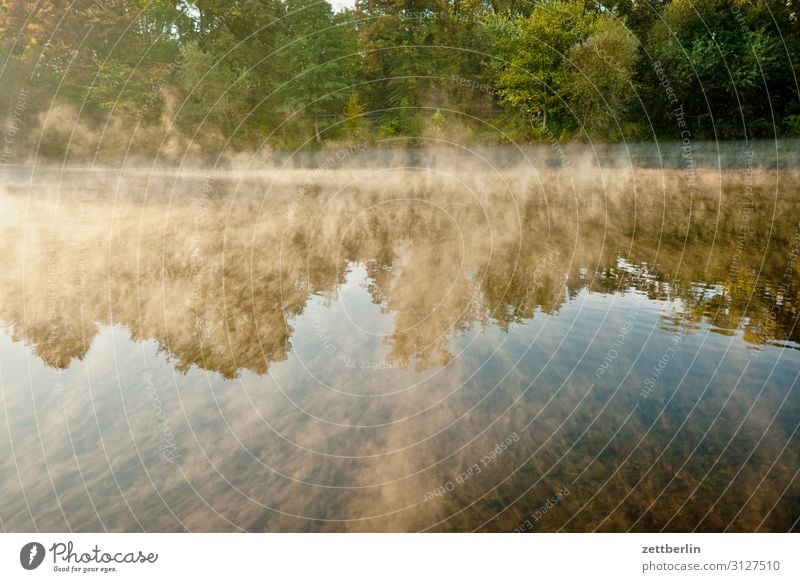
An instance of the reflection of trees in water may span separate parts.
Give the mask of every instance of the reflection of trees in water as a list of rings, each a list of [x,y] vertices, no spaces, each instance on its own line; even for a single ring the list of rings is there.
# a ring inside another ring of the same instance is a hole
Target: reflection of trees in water
[[[449,363],[448,341],[454,333],[490,323],[506,330],[510,324],[532,318],[537,310],[552,313],[582,290],[609,294],[635,287],[653,299],[680,300],[679,319],[727,334],[742,328],[747,342],[800,341],[800,331],[792,328],[798,314],[797,280],[786,261],[797,229],[796,175],[784,174],[777,197],[769,175],[756,175],[752,197],[744,192],[744,174],[731,173],[700,175],[696,191],[687,192],[680,174],[651,171],[584,173],[572,192],[570,183],[551,174],[536,184],[527,172],[509,171],[507,191],[478,176],[460,177],[475,182],[473,193],[426,175],[394,174],[383,180],[359,183],[357,174],[312,174],[315,187],[297,195],[306,173],[280,175],[274,183],[248,179],[239,185],[219,179],[209,187],[196,179],[131,179],[114,203],[109,194],[98,194],[85,206],[70,202],[81,188],[64,185],[57,200],[45,185],[34,201],[6,197],[2,240],[9,267],[0,280],[0,318],[48,364],[62,369],[87,353],[99,323],[125,325],[135,340],[156,340],[181,371],[196,366],[233,378],[241,368],[263,375],[272,362],[284,360],[291,348],[292,323],[313,293],[334,298],[352,262],[366,265],[372,301],[393,316],[394,331],[383,339],[391,348],[390,359],[419,371]],[[355,185],[339,192],[339,187],[356,178]]]

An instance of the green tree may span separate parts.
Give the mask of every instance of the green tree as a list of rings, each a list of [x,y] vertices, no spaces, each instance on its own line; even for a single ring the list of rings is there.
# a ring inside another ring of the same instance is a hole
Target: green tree
[[[363,117],[366,107],[360,102],[357,92],[352,92],[344,107],[344,119],[343,123],[345,131],[348,137],[355,141],[359,141],[363,139],[364,135],[363,121]]]
[[[286,0],[285,26],[280,42],[280,58],[285,62],[289,75],[280,89],[281,110],[290,118],[310,120],[313,124],[314,136],[317,142],[321,142],[321,126],[323,122],[339,116],[347,96],[345,90],[351,83],[345,58],[356,58],[356,46],[344,33],[345,23],[335,17],[330,4],[316,0]]]
[[[726,135],[740,137],[768,136],[772,130],[771,112],[784,110],[796,98],[791,89],[794,72],[786,54],[787,49],[796,56],[797,39],[789,36],[786,48],[782,39],[778,37],[772,17],[787,19],[778,30],[791,31],[791,17],[779,9],[771,13],[746,0],[675,0],[664,9],[662,21],[655,24],[649,36],[649,53],[663,65],[693,131],[710,136]]]
[[[196,43],[190,43],[182,47],[182,56],[179,77],[180,83],[186,97],[182,107],[180,122],[185,129],[197,134],[196,139],[217,145],[221,144],[221,138],[230,138],[249,111],[248,71],[244,69],[234,69],[228,61],[218,58],[215,54],[225,54],[224,47],[230,46],[233,41],[231,36],[219,35],[214,46],[217,50],[213,52],[206,52]]]
[[[364,96],[371,110],[395,108],[404,100],[414,107],[449,107],[461,109],[468,113],[476,112],[474,94],[460,90],[459,85],[451,81],[454,76],[474,81],[485,80],[488,31],[486,24],[487,8],[480,0],[357,0],[355,16],[361,20],[357,27],[360,48],[363,54],[359,78],[365,82]],[[400,110],[393,109],[385,116],[390,118]],[[385,123],[388,127],[394,123],[388,118]]]
[[[623,119],[628,104],[635,91],[633,79],[638,49],[638,41],[631,31],[619,20],[607,14],[601,14],[595,21],[592,34],[585,40],[573,46],[569,51],[563,78],[561,83],[566,99],[580,126],[592,138],[612,138],[616,128]]]
[[[202,51],[218,60],[222,60],[221,66],[229,71],[228,76],[246,74],[246,84],[240,87],[240,97],[246,104],[247,116],[237,121],[238,133],[236,140],[242,147],[256,144],[283,119],[279,110],[281,103],[275,92],[287,73],[287,65],[278,51],[284,24],[285,6],[278,0],[198,0],[195,15],[195,41]]]
[[[528,17],[516,19],[514,26],[497,27],[499,33],[495,43],[497,58],[492,62],[495,72],[496,84],[501,103],[528,116],[539,117],[543,129],[547,128],[551,114],[561,111],[559,89],[565,74],[565,61],[571,48],[587,39],[592,31],[595,14],[586,10],[581,0],[544,0],[533,9]]]

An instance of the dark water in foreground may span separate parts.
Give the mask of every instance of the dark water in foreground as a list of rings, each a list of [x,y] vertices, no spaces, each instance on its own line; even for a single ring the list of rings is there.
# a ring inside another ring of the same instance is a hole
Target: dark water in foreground
[[[0,192],[0,500],[0,523],[5,531],[238,531],[556,531],[784,531],[797,528],[800,515],[800,414],[797,256],[800,252],[800,181],[797,174],[586,171],[582,176],[524,171],[388,170],[285,173],[257,176],[121,176],[89,172],[21,180]]]

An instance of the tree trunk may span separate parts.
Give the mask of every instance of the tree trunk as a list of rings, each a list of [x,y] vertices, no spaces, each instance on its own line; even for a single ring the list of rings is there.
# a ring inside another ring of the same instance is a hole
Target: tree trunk
[[[546,131],[548,123],[547,96],[548,98],[547,91],[547,83],[543,81],[542,86],[543,94],[542,107],[543,111],[542,118],[542,130]]]
[[[547,130],[548,122],[548,117],[547,100],[546,95],[543,104],[542,127],[543,130]]]

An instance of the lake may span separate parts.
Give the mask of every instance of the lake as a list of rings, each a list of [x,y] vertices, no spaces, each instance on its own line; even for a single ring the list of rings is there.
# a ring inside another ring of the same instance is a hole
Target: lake
[[[0,524],[5,531],[797,531],[800,514],[800,387],[800,343],[797,259],[800,252],[800,173],[766,168],[692,169],[497,166],[479,161],[452,165],[265,169],[105,171],[87,168],[18,168],[7,175],[0,190]]]

